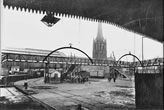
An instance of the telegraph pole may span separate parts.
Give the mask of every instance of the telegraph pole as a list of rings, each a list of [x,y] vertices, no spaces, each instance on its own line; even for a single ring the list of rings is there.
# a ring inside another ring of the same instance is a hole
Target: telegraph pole
[[[142,36],[142,64],[143,66],[144,56],[144,48],[143,39],[146,38]],[[142,72],[144,72],[144,68],[142,66]]]
[[[133,52],[135,56],[135,32],[134,34],[134,47]],[[135,62],[135,57],[133,57],[133,62]]]
[[[143,41],[144,37],[142,37],[142,63],[144,59],[144,50],[143,47],[144,49],[143,45]]]
[[[1,21],[3,16],[2,15],[2,10],[3,0],[0,0],[0,10],[1,8],[0,15],[1,15],[0,20],[0,25],[1,23],[0,29],[0,33],[2,33],[1,31],[2,27],[2,22]],[[2,64],[1,60],[2,61],[1,55],[2,57],[1,48],[1,44],[2,44],[1,40],[1,36],[2,34],[0,36],[0,75],[2,75],[2,69],[1,65],[2,67],[1,62]]]

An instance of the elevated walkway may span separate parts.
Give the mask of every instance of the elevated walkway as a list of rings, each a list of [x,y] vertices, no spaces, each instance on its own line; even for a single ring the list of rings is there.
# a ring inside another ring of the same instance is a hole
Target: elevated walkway
[[[130,75],[130,71],[125,71],[121,69],[123,68],[117,68],[115,67],[113,68],[114,72],[113,70],[111,74],[114,74],[116,70],[117,77],[118,76],[120,78],[131,79],[132,77],[132,75]]]

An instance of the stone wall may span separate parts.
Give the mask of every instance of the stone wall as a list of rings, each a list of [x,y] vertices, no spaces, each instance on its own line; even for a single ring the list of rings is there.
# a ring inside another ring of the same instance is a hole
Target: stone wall
[[[162,109],[163,107],[163,73],[159,74],[135,74],[135,83],[136,99],[136,108],[143,109],[143,108],[146,109]]]

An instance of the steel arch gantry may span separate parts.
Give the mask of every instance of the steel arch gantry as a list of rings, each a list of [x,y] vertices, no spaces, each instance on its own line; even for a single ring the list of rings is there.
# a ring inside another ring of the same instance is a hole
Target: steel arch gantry
[[[81,52],[86,55],[92,64],[93,64],[93,62],[92,58],[91,58],[83,51],[82,50],[75,47],[72,47],[71,45],[68,47],[64,47],[58,48],[54,50],[51,52],[46,56],[45,57],[43,60],[43,62],[53,53],[59,50],[66,49],[72,49],[77,50]]]
[[[128,56],[132,56],[136,58],[139,62],[142,68],[143,66],[143,62],[141,62],[139,58],[137,56],[130,53],[129,54],[125,54],[119,58],[117,62],[116,63],[116,67],[119,63],[119,62],[123,57]]]

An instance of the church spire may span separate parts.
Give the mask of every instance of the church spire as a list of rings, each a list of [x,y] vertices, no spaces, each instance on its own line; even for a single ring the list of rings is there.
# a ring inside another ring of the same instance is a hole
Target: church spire
[[[103,24],[99,23],[98,24],[97,36],[97,40],[98,39],[104,40],[103,39],[102,26],[102,25]]]
[[[95,38],[93,41],[93,58],[100,59],[106,59],[107,57],[107,49],[106,45],[107,47],[106,39],[104,39],[102,29],[102,24],[100,23],[98,23],[98,27],[96,40]]]

